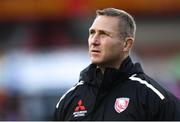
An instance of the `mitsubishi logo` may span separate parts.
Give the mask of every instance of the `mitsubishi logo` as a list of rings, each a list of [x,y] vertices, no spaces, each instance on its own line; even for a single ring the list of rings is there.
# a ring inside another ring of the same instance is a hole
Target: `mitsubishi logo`
[[[79,100],[75,109],[74,110],[74,114],[73,112],[74,117],[79,117],[86,116],[84,115],[88,112],[87,111],[84,105],[83,104],[82,100]]]

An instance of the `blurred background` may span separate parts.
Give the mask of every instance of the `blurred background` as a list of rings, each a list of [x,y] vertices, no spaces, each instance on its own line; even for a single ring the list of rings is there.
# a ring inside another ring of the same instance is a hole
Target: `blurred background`
[[[180,99],[180,0],[152,0],[148,1],[142,0],[72,0],[0,0],[0,120],[51,120],[52,118],[55,107],[61,95],[78,81],[79,72],[90,63],[88,52],[87,40],[88,36],[88,30],[95,16],[95,10],[107,7],[113,7],[125,10],[134,16],[137,24],[137,35],[132,55],[134,62],[141,62],[146,73],[158,81],[163,86]]]

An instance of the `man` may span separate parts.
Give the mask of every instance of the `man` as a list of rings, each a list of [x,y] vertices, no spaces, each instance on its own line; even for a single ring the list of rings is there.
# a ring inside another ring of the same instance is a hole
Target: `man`
[[[129,54],[134,42],[136,27],[135,21],[131,15],[124,11],[112,8],[107,8],[102,10],[97,10],[97,15],[92,25],[89,30],[89,36],[88,40],[89,46],[89,52],[92,64],[91,64],[85,69],[81,73],[79,82],[62,96],[58,103],[56,107],[55,116],[55,120],[180,120],[180,104],[178,99],[169,92],[165,90],[152,79],[145,74],[142,69],[139,63],[134,64],[129,56]]]

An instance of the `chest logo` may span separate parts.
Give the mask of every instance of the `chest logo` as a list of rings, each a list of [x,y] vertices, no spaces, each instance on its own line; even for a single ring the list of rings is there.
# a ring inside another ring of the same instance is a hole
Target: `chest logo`
[[[125,98],[123,97],[121,98],[116,98],[115,105],[114,103],[114,107],[116,111],[116,112],[121,113],[122,112],[128,107],[130,99],[129,98]]]
[[[86,116],[84,115],[88,112],[87,111],[84,105],[83,104],[82,100],[79,100],[76,107],[75,107],[73,115],[75,116],[73,117],[79,117]]]

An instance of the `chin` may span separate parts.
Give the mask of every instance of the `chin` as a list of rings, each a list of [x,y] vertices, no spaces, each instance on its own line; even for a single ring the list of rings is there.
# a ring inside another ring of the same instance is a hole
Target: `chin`
[[[103,61],[91,59],[91,63],[96,64],[101,64],[102,62]]]

